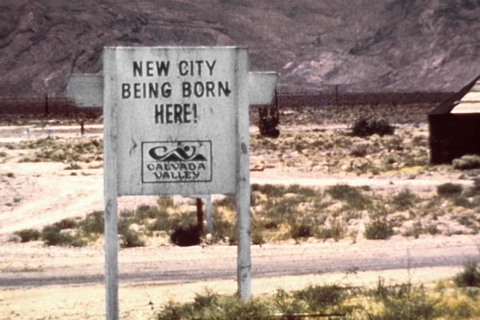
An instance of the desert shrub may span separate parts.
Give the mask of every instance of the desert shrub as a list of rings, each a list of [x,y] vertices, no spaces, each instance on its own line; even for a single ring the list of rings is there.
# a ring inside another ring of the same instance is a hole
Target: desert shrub
[[[161,208],[173,207],[174,205],[174,201],[172,197],[164,196],[160,196],[159,198],[158,196],[157,203],[158,207]]]
[[[231,221],[224,218],[215,206],[212,213],[213,227],[213,232],[212,236],[214,241],[222,241],[228,239],[229,244],[236,244],[236,225],[235,221]]]
[[[480,287],[480,270],[477,264],[476,260],[471,259],[465,262],[462,271],[457,274],[454,278],[454,282],[457,287]]]
[[[147,230],[152,231],[168,231],[170,228],[171,222],[170,224],[169,216],[167,212],[158,212],[156,216],[154,221],[153,222],[148,224],[147,226]]]
[[[300,239],[304,239],[313,236],[313,227],[314,225],[310,219],[302,219],[299,221],[296,219],[292,219],[289,221],[290,227],[291,238],[296,239],[294,240]]]
[[[384,306],[378,313],[369,314],[368,319],[377,320],[419,319],[434,319],[442,313],[435,308],[439,300],[429,297],[424,287],[422,286],[415,286],[410,283],[403,284],[391,287],[386,287],[383,282],[380,279],[377,287],[374,291],[373,297]]]
[[[76,227],[77,226],[77,222],[73,219],[69,218],[67,218],[53,224],[56,226],[60,229],[62,230],[67,229],[72,229]]]
[[[84,242],[67,233],[62,233],[60,227],[53,225],[47,225],[42,230],[42,238],[45,244],[49,246],[58,246],[56,245],[65,246],[73,246],[78,247],[84,245]]]
[[[424,231],[420,222],[417,222],[413,224],[411,228],[407,229],[402,235],[406,237],[413,237],[416,239],[420,238],[419,237],[423,232]]]
[[[214,201],[214,204],[217,206],[225,207],[227,209],[231,211],[235,211],[236,209],[236,201],[235,197],[231,196],[226,196],[226,197]]]
[[[76,162],[70,162],[66,168],[65,166],[65,170],[78,170],[83,168]]]
[[[362,137],[370,136],[374,134],[377,134],[381,136],[386,135],[390,135],[394,134],[394,127],[390,125],[388,120],[383,118],[376,119],[369,117],[361,117],[356,119],[353,124],[351,128],[351,133],[353,136]]]
[[[315,234],[317,238],[325,240],[328,239],[333,239],[337,241],[343,238],[345,234],[345,228],[340,219],[336,219],[334,220],[333,220],[330,227],[325,227],[318,228]]]
[[[378,219],[366,225],[366,227],[364,235],[367,239],[372,240],[382,240],[387,239],[393,235],[393,229],[391,225],[391,224],[386,221]]]
[[[24,243],[26,242],[35,241],[40,239],[41,235],[40,231],[35,229],[25,229],[23,230],[22,230],[14,232],[14,234],[20,237],[20,242]]]
[[[136,221],[140,221],[146,219],[154,219],[161,215],[163,217],[168,215],[166,211],[165,208],[160,208],[160,209],[156,206],[144,205],[140,205],[135,211],[134,216]]]
[[[351,156],[358,157],[364,157],[367,155],[368,151],[368,145],[364,144],[354,144],[350,153]]]
[[[465,155],[458,159],[454,159],[452,163],[454,169],[463,170],[473,169],[477,169],[480,168],[480,156],[478,155]]]
[[[145,242],[140,238],[140,234],[139,233],[132,230],[128,230],[122,229],[124,230],[119,231],[119,235],[121,236],[120,247],[124,248],[141,247],[145,246]]]
[[[438,185],[437,188],[437,192],[438,196],[448,197],[452,197],[457,196],[461,194],[463,190],[463,187],[459,184],[447,183],[443,183],[445,184]]]
[[[157,320],[190,319],[201,319],[205,320],[224,319],[248,320],[253,319],[259,320],[271,319],[272,313],[268,303],[262,301],[254,298],[247,300],[242,300],[233,296],[204,297],[196,295],[194,302],[182,304],[171,302],[164,306],[157,316]]]
[[[261,245],[265,243],[266,242],[264,237],[263,234],[263,229],[264,229],[261,223],[254,219],[251,224],[251,241],[253,245]]]
[[[347,296],[345,289],[339,286],[334,284],[335,285],[325,285],[321,286],[315,285],[311,285],[304,289],[296,292],[292,295],[297,299],[303,301],[307,304],[309,310],[316,311],[316,312],[320,311],[325,312],[328,308],[338,306],[344,301]]]
[[[327,188],[325,192],[329,194],[333,199],[345,201],[352,208],[360,210],[363,210],[367,208],[367,206],[371,204],[371,201],[363,196],[361,192],[356,188],[348,185],[342,184],[338,184]]]
[[[402,210],[400,211],[406,210],[414,205],[414,204],[417,199],[417,198],[409,189],[405,189],[403,190],[393,197],[392,202],[393,206],[398,210]]]
[[[94,211],[86,216],[85,219],[78,223],[79,228],[87,235],[96,235],[103,234],[104,232],[104,222],[103,211]]]
[[[264,194],[268,197],[277,197],[275,198],[281,197],[286,193],[286,189],[285,186],[279,186],[268,184],[261,185],[259,184],[252,184],[251,186],[251,190],[252,192],[256,191],[260,192]]]

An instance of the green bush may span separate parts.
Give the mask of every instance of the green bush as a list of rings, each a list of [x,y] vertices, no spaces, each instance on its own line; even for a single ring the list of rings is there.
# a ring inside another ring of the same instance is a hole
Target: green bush
[[[393,135],[395,130],[393,126],[390,125],[388,120],[383,118],[377,119],[369,117],[360,117],[354,121],[353,125],[351,129],[351,133],[353,136],[362,137],[370,136],[374,134],[377,134],[381,136],[386,135]]]
[[[391,225],[387,222],[383,220],[377,219],[378,220],[375,220],[371,223],[366,225],[365,234],[364,234],[367,239],[372,240],[382,240],[387,239],[393,235],[393,229]]]
[[[458,159],[454,159],[452,163],[454,169],[463,170],[473,169],[477,169],[480,168],[480,156],[478,155],[465,155]]]
[[[437,188],[437,193],[439,196],[448,197],[452,197],[457,196],[461,194],[463,190],[463,187],[459,184],[447,183],[443,183],[445,184],[438,185]]]
[[[25,229],[23,230],[22,230],[14,232],[14,234],[20,237],[22,243],[30,242],[31,241],[35,241],[40,239],[41,235],[40,231],[35,229]]]
[[[462,271],[457,274],[454,278],[454,282],[457,287],[480,287],[480,270],[477,264],[477,261],[472,259],[465,262],[464,266]]]

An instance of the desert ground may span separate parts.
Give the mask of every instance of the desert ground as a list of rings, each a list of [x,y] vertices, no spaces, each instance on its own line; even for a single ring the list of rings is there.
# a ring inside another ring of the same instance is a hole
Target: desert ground
[[[36,149],[10,147],[50,136],[60,140],[89,141],[103,137],[101,121],[89,121],[83,136],[76,121],[50,118],[41,120],[10,118],[2,123],[0,129],[0,246],[0,319],[100,319],[104,318],[103,254],[102,239],[81,248],[46,246],[41,240],[22,243],[13,241],[15,232],[28,228],[38,229],[66,218],[83,217],[90,212],[103,209],[103,175],[101,155],[77,161],[75,167],[63,161],[24,161],[35,154]],[[256,111],[251,111],[251,183],[264,184],[309,186],[322,190],[333,185],[369,186],[373,193],[387,196],[408,189],[423,199],[434,198],[438,184],[453,183],[469,188],[480,174],[476,170],[465,172],[454,170],[451,165],[432,166],[428,164],[428,125],[426,119],[429,106],[416,107],[309,108],[281,110],[279,139],[259,138]],[[451,277],[460,270],[466,259],[478,259],[480,252],[480,237],[476,232],[480,214],[477,208],[462,209],[446,200],[432,210],[442,209],[446,212],[435,220],[435,233],[422,232],[413,236],[408,233],[414,223],[407,218],[398,225],[393,236],[386,240],[367,240],[363,231],[370,220],[368,212],[362,212],[357,220],[347,227],[355,232],[339,239],[307,239],[298,242],[291,239],[252,246],[253,295],[273,293],[278,289],[295,290],[310,284],[339,282],[362,286],[374,285],[380,276],[392,284],[408,281],[427,283]],[[207,288],[220,293],[231,294],[236,291],[236,247],[224,244],[206,244],[190,247],[177,247],[164,238],[150,239],[145,247],[121,249],[119,254],[120,272],[120,311],[122,319],[149,319],[168,301],[186,301]],[[388,118],[396,130],[393,136],[375,136],[363,139],[347,138],[346,134],[355,118],[364,115]],[[157,203],[157,197],[136,196],[119,198],[119,211]],[[417,223],[431,226],[432,220],[426,215]],[[355,148],[367,150],[365,155],[351,156]],[[459,223],[458,214],[471,220],[471,224]]]

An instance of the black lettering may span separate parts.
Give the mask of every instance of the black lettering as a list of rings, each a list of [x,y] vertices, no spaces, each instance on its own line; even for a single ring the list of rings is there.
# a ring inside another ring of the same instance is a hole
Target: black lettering
[[[182,94],[183,98],[187,98],[191,96],[191,84],[188,82],[183,82],[182,85]]]
[[[149,94],[149,98],[158,98],[159,89],[158,87],[158,83],[149,83],[149,91],[148,89]]]
[[[153,67],[153,61],[147,61],[146,64],[146,76],[150,77],[154,76],[153,71],[154,70]]]
[[[142,62],[138,62],[134,61],[133,64],[133,73],[134,77],[138,77],[136,76],[142,77]]]
[[[179,74],[182,76],[186,76],[188,73],[188,63],[189,62],[181,60],[178,67],[179,71]]]
[[[179,171],[180,170],[187,170],[187,167],[185,163],[180,163]]]
[[[131,87],[129,83],[122,83],[122,99],[126,99],[130,98],[131,94],[130,87]]]
[[[198,69],[198,76],[201,76],[202,65],[204,61],[202,60],[198,60],[196,61],[195,61],[197,65]]]
[[[134,98],[137,99],[141,98],[141,83],[134,83]]]
[[[211,77],[213,74],[213,70],[216,63],[216,61],[215,59],[211,65],[207,59],[206,64],[209,70],[210,74]]]
[[[206,83],[206,96],[209,97],[215,97],[214,90],[215,86],[214,82],[210,81],[209,81],[207,82]]]
[[[162,177],[162,173],[160,172],[154,172],[153,174],[155,175],[156,179],[161,179]]]
[[[190,104],[184,104],[183,107],[183,123],[191,123],[191,117],[190,117],[192,113]]]
[[[157,104],[155,104],[155,123],[157,124],[160,122],[162,125],[164,122],[164,106],[162,103],[160,106]]]
[[[195,123],[197,123],[197,104],[194,103],[192,107],[193,111],[193,118]]]
[[[167,104],[166,107],[166,121],[167,125],[169,123],[173,123],[172,116],[173,114],[172,109],[173,105],[171,104]]]
[[[200,163],[199,164],[197,170],[203,169],[204,171],[206,168],[205,164],[202,162]]]
[[[162,97],[167,98],[169,98],[170,97],[172,92],[171,85],[169,82],[164,82],[161,87],[162,93]],[[168,74],[168,71],[167,72]]]
[[[183,109],[181,104],[175,104],[174,107],[174,123],[182,123],[182,113]]]
[[[153,171],[155,169],[155,165],[150,163],[151,164],[147,164],[147,169],[151,171]]]
[[[164,62],[166,61],[161,61],[161,63],[160,64],[157,60],[156,64],[158,77],[159,76],[163,76],[161,75],[168,76],[169,73],[170,61]]]
[[[202,97],[204,94],[204,86],[202,82],[195,82],[194,87],[194,93],[196,97]]]
[[[229,90],[229,85],[228,81],[222,82],[219,81],[218,84],[218,94],[219,98],[221,96],[221,92],[223,92],[224,96],[228,97],[231,92],[230,88]]]

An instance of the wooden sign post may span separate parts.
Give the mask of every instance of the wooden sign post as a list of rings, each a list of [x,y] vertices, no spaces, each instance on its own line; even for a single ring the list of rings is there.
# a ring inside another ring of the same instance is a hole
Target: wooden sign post
[[[236,194],[238,248],[237,269],[238,295],[244,299],[251,297],[250,219],[249,126],[249,105],[270,104],[279,74],[248,72],[248,49],[232,47],[108,47],[103,52],[103,75],[71,75],[67,87],[68,93],[79,106],[104,106],[104,184],[106,319],[118,319],[118,252],[117,197],[127,195],[169,195]]]

